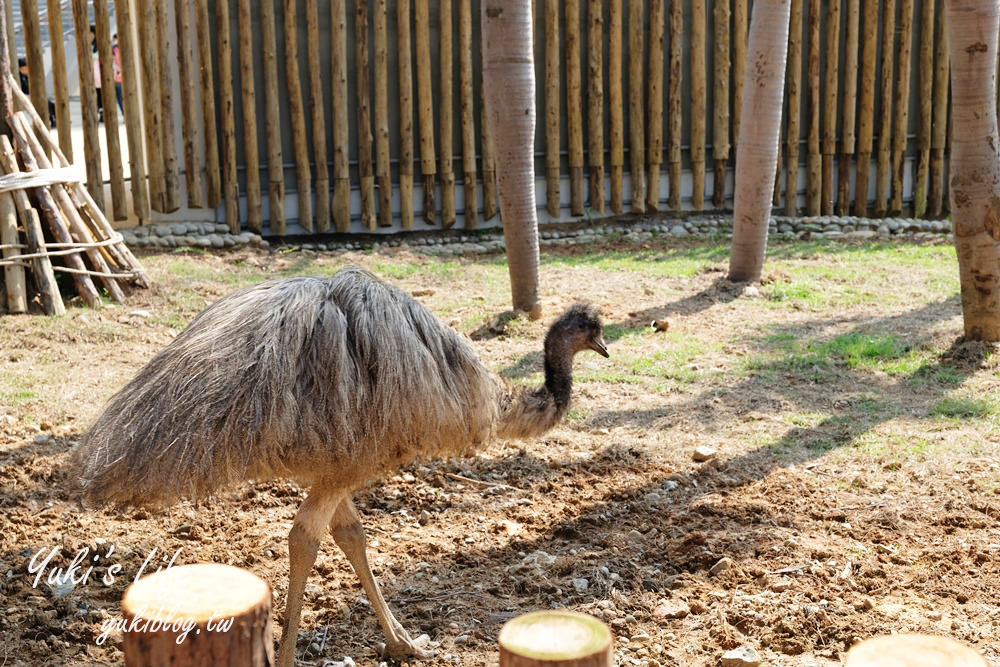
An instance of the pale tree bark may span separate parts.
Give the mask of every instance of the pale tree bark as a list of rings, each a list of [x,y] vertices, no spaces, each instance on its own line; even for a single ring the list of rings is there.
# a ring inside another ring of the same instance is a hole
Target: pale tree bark
[[[952,138],[950,188],[954,234],[959,266],[965,335],[967,339],[1000,341],[1000,268],[997,242],[1000,238],[1000,155],[998,151],[997,115],[995,102],[998,29],[1000,25],[1000,2],[979,0],[945,0],[951,59],[953,134]]]
[[[732,241],[729,280],[757,282],[760,278],[764,261],[778,155],[779,136],[789,27],[790,0],[755,0],[752,10],[742,106],[740,110],[740,140],[737,147],[734,204],[734,233]]]
[[[482,17],[483,82],[488,121],[492,125],[496,152],[496,168],[500,206],[514,307],[526,311],[534,318],[541,317],[541,308],[538,297],[538,276],[539,256],[533,149],[536,117],[535,82],[532,31],[532,0],[482,0]]]

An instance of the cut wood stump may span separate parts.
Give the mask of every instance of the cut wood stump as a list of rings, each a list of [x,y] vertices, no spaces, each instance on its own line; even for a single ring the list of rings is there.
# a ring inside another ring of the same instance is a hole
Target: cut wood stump
[[[227,565],[205,563],[173,567],[142,578],[126,589],[121,605],[125,626],[123,646],[126,667],[140,667],[213,665],[220,667],[261,667],[274,665],[270,586],[251,572]]]
[[[593,617],[585,614],[560,610],[528,613],[510,620],[502,628],[499,635],[500,667],[611,667],[613,663],[613,636],[607,625]]]
[[[899,634],[873,638],[862,642],[851,648],[847,655],[845,667],[986,667],[987,663],[979,653],[959,642],[946,637],[916,634]]]

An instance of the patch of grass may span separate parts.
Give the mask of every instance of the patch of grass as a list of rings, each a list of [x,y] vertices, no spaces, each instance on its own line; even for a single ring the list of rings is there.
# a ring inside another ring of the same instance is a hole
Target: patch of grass
[[[11,376],[8,385],[0,390],[0,404],[5,404],[14,407],[22,406],[36,399],[39,395],[35,389],[35,378],[31,376]]]
[[[769,301],[785,303],[794,303],[814,310],[823,308],[827,303],[826,296],[809,282],[794,282],[790,283],[775,283],[761,290]]]
[[[996,405],[989,400],[970,397],[947,397],[938,401],[930,412],[930,416],[942,418],[984,418],[996,414],[997,410]]]
[[[830,356],[843,363],[849,368],[853,369],[873,367],[889,361],[897,361],[907,353],[910,347],[895,336],[891,335],[872,336],[867,334],[857,333],[849,333],[837,337],[816,347],[816,354],[822,357]]]
[[[678,277],[690,277],[700,273],[710,266],[728,258],[729,248],[722,246],[701,246],[690,248],[677,248],[653,250],[595,252],[577,255],[546,255],[542,257],[542,266],[581,267],[609,272],[620,272],[641,273],[647,276]]]

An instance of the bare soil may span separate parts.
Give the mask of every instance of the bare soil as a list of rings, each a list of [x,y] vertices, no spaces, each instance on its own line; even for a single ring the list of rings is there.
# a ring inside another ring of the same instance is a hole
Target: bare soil
[[[0,335],[0,666],[120,664],[120,636],[113,633],[98,646],[104,620],[119,617],[121,595],[152,552],[148,572],[179,551],[176,564],[212,560],[247,567],[274,586],[278,640],[287,574],[287,531],[305,490],[279,479],[226,490],[199,506],[183,504],[162,513],[79,509],[69,490],[68,451],[105,402],[201,308],[239,285],[290,273],[328,274],[346,263],[360,263],[413,293],[445,321],[472,336],[486,363],[513,382],[539,382],[544,323],[576,299],[596,303],[608,325],[611,359],[579,355],[573,408],[565,423],[537,441],[497,443],[472,458],[421,462],[356,493],[369,536],[369,554],[388,601],[411,634],[429,633],[439,654],[426,664],[496,665],[495,636],[507,618],[539,608],[565,607],[599,615],[615,629],[619,665],[716,665],[725,649],[751,645],[772,665],[838,665],[851,644],[873,635],[906,631],[946,634],[980,649],[992,664],[1000,664],[1000,497],[1000,437],[994,405],[1000,367],[991,346],[956,342],[962,329],[953,252],[942,246],[897,256],[894,246],[775,246],[766,285],[749,293],[722,280],[725,249],[674,241],[547,253],[542,271],[544,320],[513,320],[499,336],[487,325],[507,307],[506,266],[496,256],[440,260],[397,249],[341,255],[261,253],[145,255],[155,287],[132,294],[129,305],[94,312],[74,306],[65,318],[1,317]],[[360,665],[377,665],[381,632],[354,574],[331,540],[325,544],[307,590],[298,655],[303,666],[351,657]],[[854,333],[901,342],[901,351],[854,364],[811,344]],[[45,582],[50,569],[66,566],[81,547],[102,555],[87,582],[62,590]],[[60,547],[36,588],[28,564],[38,550]],[[717,450],[709,461],[692,460],[699,445]],[[657,333],[648,324],[654,319],[670,319],[670,331]]]

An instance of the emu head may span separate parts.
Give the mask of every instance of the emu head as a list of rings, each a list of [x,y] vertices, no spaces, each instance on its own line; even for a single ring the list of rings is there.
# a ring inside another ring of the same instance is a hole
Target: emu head
[[[603,327],[597,310],[592,306],[584,304],[574,304],[565,313],[552,324],[546,337],[545,346],[547,352],[559,348],[568,352],[572,355],[589,348],[605,357],[610,357],[603,336]]]

